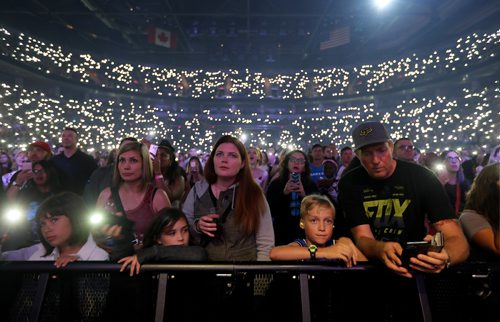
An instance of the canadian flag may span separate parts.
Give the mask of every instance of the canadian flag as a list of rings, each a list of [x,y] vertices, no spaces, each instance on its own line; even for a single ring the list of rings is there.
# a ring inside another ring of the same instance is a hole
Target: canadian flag
[[[148,43],[150,43],[169,48],[175,48],[176,46],[176,39],[175,34],[172,33],[172,32],[161,29],[154,27],[150,27],[148,30]]]

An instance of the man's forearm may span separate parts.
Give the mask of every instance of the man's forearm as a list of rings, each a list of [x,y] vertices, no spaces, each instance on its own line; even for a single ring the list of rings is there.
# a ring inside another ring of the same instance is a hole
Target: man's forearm
[[[469,246],[462,229],[455,220],[449,219],[445,219],[437,222],[433,225],[436,230],[442,232],[444,236],[445,240],[444,247],[449,256],[449,264],[454,265],[462,262],[466,260],[469,254]]]
[[[360,238],[356,240],[356,244],[363,254],[368,258],[370,258],[381,259],[381,251],[380,251],[383,247],[383,242],[373,239],[366,237],[360,237]]]
[[[464,261],[468,258],[469,254],[469,246],[464,236],[452,236],[445,239],[445,245],[444,247],[449,256],[450,264],[453,265],[460,263]]]

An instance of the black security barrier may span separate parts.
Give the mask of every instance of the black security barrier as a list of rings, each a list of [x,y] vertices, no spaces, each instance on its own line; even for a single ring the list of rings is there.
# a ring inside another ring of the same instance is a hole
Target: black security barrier
[[[361,265],[348,269],[335,262],[267,263],[188,263],[148,264],[142,266],[139,276],[129,277],[128,272],[118,273],[119,265],[101,262],[75,262],[62,269],[56,269],[51,262],[1,262],[0,267],[1,298],[0,305],[2,320],[17,321],[242,321],[462,321],[496,321],[500,315],[500,265],[488,263],[466,263],[438,274],[418,274],[412,279],[398,277],[383,268],[370,265]]]

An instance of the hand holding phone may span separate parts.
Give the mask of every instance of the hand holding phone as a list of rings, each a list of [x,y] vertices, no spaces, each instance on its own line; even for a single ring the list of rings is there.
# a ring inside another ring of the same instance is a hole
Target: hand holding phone
[[[300,173],[295,172],[291,172],[293,173],[290,173],[290,180],[293,182],[299,182],[300,180]]]
[[[444,245],[444,237],[441,232],[437,232],[433,237],[431,241],[421,241],[407,242],[405,247],[403,251],[402,257],[404,265],[407,266],[411,257],[417,257],[418,254],[426,254],[429,252],[435,252],[440,253]]]
[[[149,148],[149,153],[152,160],[154,160],[156,157],[158,149],[158,145],[152,144],[151,144]]]

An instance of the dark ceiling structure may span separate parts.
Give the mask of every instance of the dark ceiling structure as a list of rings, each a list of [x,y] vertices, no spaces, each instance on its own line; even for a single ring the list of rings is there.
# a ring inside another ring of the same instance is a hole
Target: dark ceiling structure
[[[0,23],[7,26],[62,46],[69,50],[138,63],[153,64],[175,67],[211,68],[294,69],[371,63],[421,50],[430,50],[449,44],[467,33],[497,28],[500,20],[500,2],[496,0],[395,0],[383,11],[375,8],[372,0],[114,0],[37,0],[29,1],[7,0],[0,5]],[[148,43],[148,32],[152,27],[172,32],[176,39],[175,49]]]

